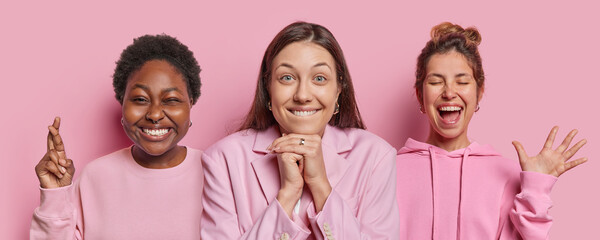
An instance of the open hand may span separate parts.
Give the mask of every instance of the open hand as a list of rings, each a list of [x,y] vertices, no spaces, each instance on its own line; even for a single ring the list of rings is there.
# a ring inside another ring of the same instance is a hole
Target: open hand
[[[552,128],[542,149],[538,155],[531,157],[527,155],[521,143],[517,141],[512,142],[518,154],[521,167],[523,171],[532,171],[551,175],[557,177],[569,170],[587,161],[585,157],[570,161],[567,161],[587,142],[585,139],[581,140],[569,149],[568,150],[570,144],[577,132],[577,130],[572,130],[565,138],[561,144],[556,149],[552,149],[556,134],[558,130],[558,125]]]
[[[74,174],[75,170],[72,160],[67,158],[63,142],[59,132],[60,122],[60,118],[56,117],[52,125],[48,127],[49,131],[47,138],[47,152],[35,167],[36,174],[40,182],[40,186],[43,188],[56,188],[70,185]]]

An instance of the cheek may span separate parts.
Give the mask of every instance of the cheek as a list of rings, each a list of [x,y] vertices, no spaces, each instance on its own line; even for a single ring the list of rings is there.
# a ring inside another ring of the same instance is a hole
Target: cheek
[[[124,104],[122,110],[123,120],[131,124],[132,123],[139,121],[140,119],[144,117],[146,112],[144,107],[136,106],[132,106],[128,104]]]
[[[435,90],[437,89],[429,88],[424,88],[422,93],[422,97],[423,105],[425,106],[429,106],[434,104],[435,100],[439,97],[441,93],[439,93]]]

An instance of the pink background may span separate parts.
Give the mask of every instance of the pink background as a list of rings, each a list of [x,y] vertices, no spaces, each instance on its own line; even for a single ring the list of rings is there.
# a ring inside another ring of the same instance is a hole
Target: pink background
[[[0,119],[4,134],[0,140],[2,166],[0,170],[0,239],[26,239],[33,209],[39,204],[38,182],[33,169],[45,151],[46,127],[56,115],[63,117],[61,132],[66,143],[68,156],[74,160],[79,171],[91,160],[132,144],[120,127],[120,106],[113,96],[111,76],[120,53],[136,36],[163,33],[175,36],[192,49],[202,68],[202,95],[192,114],[193,126],[182,144],[202,149],[236,129],[252,100],[260,60],[268,43],[281,28],[295,20],[316,22],[329,28],[340,42],[346,56],[356,89],[359,106],[369,130],[383,137],[399,149],[408,136],[423,140],[428,130],[427,119],[418,112],[413,87],[416,57],[428,39],[430,27],[443,21],[450,21],[467,26],[476,25],[484,37],[480,48],[487,77],[487,88],[479,111],[471,122],[470,137],[481,143],[489,143],[507,157],[518,160],[510,142],[515,139],[521,140],[530,154],[538,152],[552,125],[561,125],[560,140],[571,127],[581,130],[577,139],[588,138],[588,144],[576,157],[588,156],[591,161],[561,176],[552,193],[555,206],[551,211],[555,221],[551,234],[553,239],[592,239],[597,236],[600,196],[598,184],[600,184],[598,145],[597,108],[594,103],[599,95],[598,70],[599,43],[597,6],[587,2],[577,0],[566,3],[550,3],[546,1],[500,1],[492,4],[481,1],[414,1],[410,4],[367,1],[359,4],[346,1],[288,1],[260,2],[255,1],[190,3],[104,1],[96,3],[41,1],[35,4],[28,1],[0,3],[0,63],[2,78],[2,115]]]

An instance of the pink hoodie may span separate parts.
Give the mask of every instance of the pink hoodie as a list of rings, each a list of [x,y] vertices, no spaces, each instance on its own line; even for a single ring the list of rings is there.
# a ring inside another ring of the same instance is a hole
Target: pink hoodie
[[[397,162],[397,196],[401,218],[400,231],[402,239],[547,239],[552,220],[547,211],[552,205],[549,194],[557,178],[544,174],[521,171],[518,161],[504,158],[489,145],[480,145],[474,142],[466,148],[448,152],[436,146],[408,139],[404,147],[398,151]]]

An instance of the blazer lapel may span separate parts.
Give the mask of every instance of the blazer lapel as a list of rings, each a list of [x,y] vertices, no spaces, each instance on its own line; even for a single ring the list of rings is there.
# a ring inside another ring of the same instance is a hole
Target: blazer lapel
[[[352,146],[345,132],[341,129],[327,125],[322,140],[322,145],[323,155],[327,176],[333,189],[337,185],[346,172],[351,163],[340,154],[351,150]]]
[[[275,199],[280,188],[280,181],[279,172],[276,155],[269,152],[267,148],[279,135],[278,131],[273,127],[271,127],[264,131],[257,131],[253,151],[260,154],[260,156],[252,161],[251,164],[266,201],[269,204]]]

